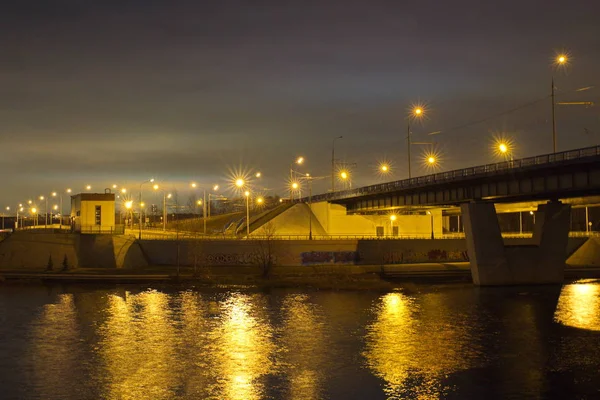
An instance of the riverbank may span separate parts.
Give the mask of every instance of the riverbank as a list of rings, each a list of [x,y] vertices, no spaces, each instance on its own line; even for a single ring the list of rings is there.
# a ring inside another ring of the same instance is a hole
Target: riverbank
[[[161,266],[151,266],[140,269],[80,268],[63,271],[8,269],[0,271],[0,279],[4,284],[34,282],[119,284],[128,283],[184,283],[196,285],[235,287],[241,285],[262,288],[310,287],[325,290],[359,290],[363,289],[378,290],[391,290],[403,282],[429,282],[434,283],[471,282],[469,263],[429,263],[361,266],[347,265],[334,266],[330,265],[303,267],[274,267],[268,277],[263,277],[261,269],[255,266],[221,267],[205,267],[201,268]],[[596,266],[584,267],[577,266],[565,268],[565,281],[588,278],[600,278],[600,268]]]

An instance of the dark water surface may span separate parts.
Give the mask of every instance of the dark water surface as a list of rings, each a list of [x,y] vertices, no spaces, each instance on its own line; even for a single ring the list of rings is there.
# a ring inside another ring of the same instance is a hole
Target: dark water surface
[[[246,290],[185,289],[175,286],[131,286],[103,287],[84,285],[6,285],[0,288],[0,398],[5,399],[453,399],[537,398],[566,399],[600,399],[600,282],[582,281],[561,287],[477,288],[468,284],[438,285],[409,285],[390,293],[355,291],[272,290],[268,293]]]

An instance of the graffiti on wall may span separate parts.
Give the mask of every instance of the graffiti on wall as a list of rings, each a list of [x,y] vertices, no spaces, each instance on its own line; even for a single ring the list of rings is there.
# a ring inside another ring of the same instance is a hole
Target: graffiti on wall
[[[466,251],[458,250],[449,250],[431,249],[433,250],[418,252],[410,249],[405,251],[386,252],[383,256],[383,264],[396,264],[416,262],[452,262],[469,261],[468,255]]]
[[[250,252],[246,253],[225,253],[207,254],[205,258],[205,263],[208,265],[255,265],[260,263],[260,255],[256,252]],[[272,254],[270,255],[273,265],[277,265],[277,260],[276,255]]]
[[[327,264],[352,264],[357,263],[360,259],[359,253],[356,251],[340,251],[336,252],[324,251],[314,251],[310,252],[305,252],[301,253],[301,261],[302,265]]]

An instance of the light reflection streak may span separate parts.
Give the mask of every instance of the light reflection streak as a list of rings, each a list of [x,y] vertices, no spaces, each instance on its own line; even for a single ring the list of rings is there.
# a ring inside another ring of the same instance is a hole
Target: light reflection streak
[[[563,286],[555,314],[555,321],[566,326],[595,331],[600,331],[600,286],[597,281],[582,280],[568,285]]]
[[[259,378],[274,372],[275,367],[270,357],[275,350],[275,346],[272,342],[272,329],[261,303],[264,299],[260,297],[234,293],[228,299],[221,303],[221,324],[210,332],[210,339],[212,346],[209,353],[212,357],[211,364],[217,378],[217,383],[210,393],[214,398],[227,399],[241,399],[250,400],[262,398],[265,388]]]
[[[35,322],[32,334],[32,344],[31,355],[33,359],[33,365],[36,384],[35,386],[40,392],[40,398],[66,398],[73,392],[70,386],[72,371],[80,369],[79,338],[80,334],[76,316],[76,311],[72,294],[64,294],[59,296],[57,303],[44,306],[43,312]]]
[[[173,398],[178,369],[174,349],[176,336],[169,317],[168,295],[153,290],[135,295],[127,295],[127,300],[115,295],[109,296],[106,323],[99,329],[103,338],[100,343],[99,352],[105,364],[104,386],[106,391],[104,397],[110,399]]]
[[[324,322],[315,305],[310,303],[307,295],[287,295],[283,302],[282,311],[284,315],[284,321],[282,333],[283,346],[287,350],[286,359],[287,374],[290,382],[289,393],[289,399],[317,399],[322,397],[321,392],[325,377],[322,371],[325,369],[323,355],[327,352],[324,330]]]
[[[411,298],[400,293],[390,293],[382,297],[376,311],[376,320],[368,328],[365,356],[367,364],[375,374],[385,380],[386,384],[384,390],[390,399],[410,398],[427,399],[436,399],[444,397],[454,389],[444,384],[444,380],[449,374],[474,367],[479,355],[467,329],[467,322],[459,320],[466,317],[452,314],[439,294],[424,295],[419,305]]]

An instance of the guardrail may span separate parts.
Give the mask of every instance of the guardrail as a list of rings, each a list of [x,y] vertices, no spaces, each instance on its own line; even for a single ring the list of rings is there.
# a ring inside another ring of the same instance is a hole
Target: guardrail
[[[449,182],[467,178],[472,178],[480,176],[485,176],[495,173],[505,172],[509,170],[515,170],[527,167],[549,165],[557,163],[596,156],[600,156],[600,146],[594,146],[585,148],[537,156],[466,168],[407,179],[346,190],[336,192],[317,195],[313,195],[311,199],[313,202],[333,200],[339,200],[367,194],[379,194],[391,192],[402,189],[415,188],[429,184]],[[298,201],[305,202],[309,200],[307,196]]]
[[[308,235],[277,235],[269,236],[251,235],[249,239],[245,237],[241,237],[218,235],[204,235],[200,233],[186,232],[167,232],[162,233],[148,232],[142,232],[142,240],[168,240],[173,241],[200,240],[215,241],[230,240],[234,241],[243,240],[311,240]],[[382,236],[370,235],[356,235],[312,235],[312,240],[318,241],[327,240],[411,240],[419,239],[431,240],[431,234],[415,235]],[[448,240],[453,239],[464,239],[465,233],[445,233],[447,234],[435,235],[434,239]],[[532,232],[517,233],[513,232],[502,233],[502,238],[532,238]],[[600,232],[570,232],[569,237],[600,237]],[[133,237],[138,238],[137,234],[130,233]]]

